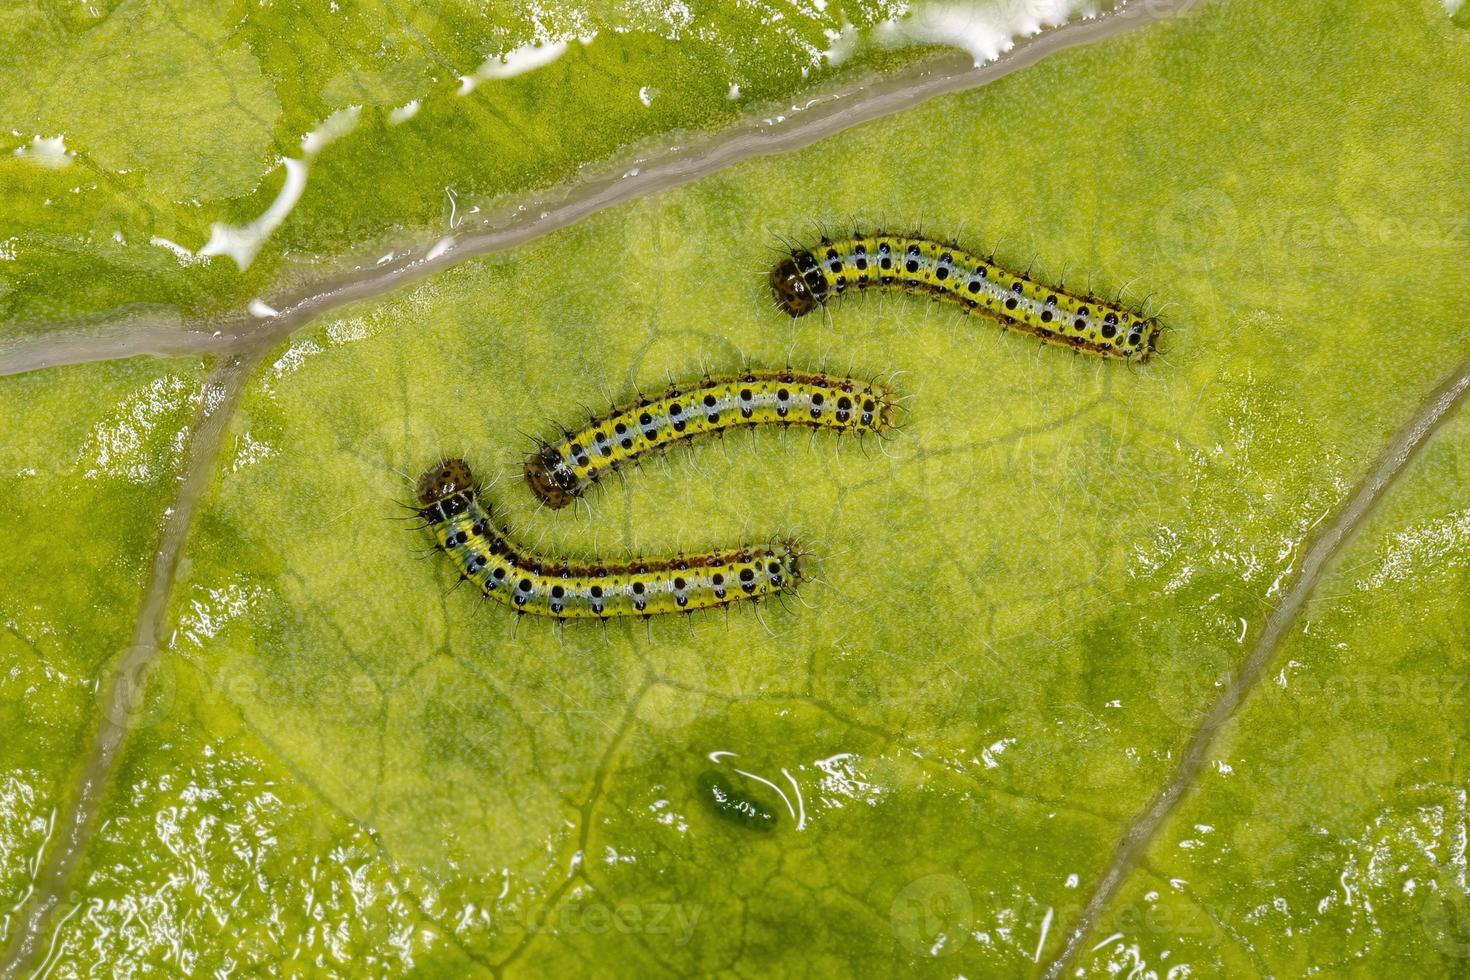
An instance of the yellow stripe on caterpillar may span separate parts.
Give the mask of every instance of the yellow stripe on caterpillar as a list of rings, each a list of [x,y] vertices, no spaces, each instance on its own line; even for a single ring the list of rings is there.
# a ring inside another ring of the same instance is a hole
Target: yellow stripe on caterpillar
[[[737,375],[706,378],[688,385],[674,385],[659,395],[620,408],[555,441],[542,444],[527,460],[524,474],[534,494],[549,508],[564,508],[601,477],[641,458],[702,436],[718,434],[733,428],[756,426],[800,426],[855,433],[881,433],[895,427],[898,402],[893,392],[883,385],[815,372],[785,371],[750,371]]]
[[[490,505],[483,501],[467,462],[450,458],[424,473],[417,487],[418,511],[432,533],[437,547],[446,554],[463,579],[474,584],[484,595],[520,613],[563,619],[601,619],[681,613],[758,600],[794,590],[806,577],[804,554],[794,540],[770,547],[746,547],[662,558],[642,558],[604,563],[566,561],[536,555],[516,543],[506,529],[495,522]]]
[[[1146,361],[1155,352],[1159,326],[1157,320],[1118,303],[1054,288],[951,245],[916,237],[878,233],[839,240],[823,238],[816,249],[795,249],[771,271],[770,284],[777,307],[795,319],[848,292],[877,289],[917,291],[961,308],[968,314],[990,319],[1005,327],[1033,334],[1045,342],[1104,357]]]

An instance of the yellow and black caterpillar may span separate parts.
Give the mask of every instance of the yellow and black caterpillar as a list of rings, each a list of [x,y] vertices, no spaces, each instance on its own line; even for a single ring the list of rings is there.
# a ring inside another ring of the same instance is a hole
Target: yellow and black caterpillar
[[[690,385],[674,385],[655,397],[647,398],[589,421],[584,427],[538,447],[526,460],[525,476],[533,492],[547,507],[560,508],[569,504],[598,479],[644,456],[704,436],[748,426],[800,426],[854,433],[882,433],[894,427],[898,403],[892,391],[882,385],[815,372],[783,371],[751,371],[738,375],[706,378]]]
[[[619,617],[641,617],[723,607],[737,602],[758,600],[794,590],[806,576],[804,554],[793,540],[774,547],[748,547],[661,558],[639,558],[613,563],[572,562],[538,556],[514,542],[507,529],[496,523],[465,460],[450,458],[424,473],[417,486],[418,513],[462,578],[474,584],[484,595],[521,613],[563,619],[607,619]]]
[[[923,293],[962,308],[966,313],[991,319],[1005,327],[1034,334],[1045,342],[1105,357],[1145,361],[1155,352],[1159,326],[1156,320],[1120,304],[1056,289],[950,245],[921,238],[878,233],[837,240],[825,238],[812,250],[796,248],[771,271],[770,284],[778,308],[795,319],[848,292],[875,289],[900,289]]]

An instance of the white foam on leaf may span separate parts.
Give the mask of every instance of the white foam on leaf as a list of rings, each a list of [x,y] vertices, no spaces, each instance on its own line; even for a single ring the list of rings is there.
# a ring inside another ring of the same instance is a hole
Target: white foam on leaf
[[[857,28],[846,20],[841,30],[828,29],[825,33],[830,45],[820,54],[830,68],[839,66],[848,60],[857,49],[859,37]]]
[[[360,120],[361,106],[351,105],[330,114],[317,128],[303,136],[302,141],[303,152],[308,157],[314,156],[332,142],[346,135],[356,128]]]
[[[523,45],[512,50],[489,58],[481,65],[476,74],[480,80],[494,80],[515,77],[550,64],[562,56],[568,48],[568,42],[564,40],[541,44],[534,42]]]
[[[419,111],[421,107],[421,100],[415,99],[403,105],[392,109],[389,114],[389,124],[398,125],[414,117]]]
[[[198,251],[198,256],[228,255],[233,258],[242,271],[247,269],[270,234],[283,223],[299,200],[306,187],[308,167],[304,160],[286,158],[281,161],[286,173],[282,188],[267,210],[249,224],[238,226],[217,222],[212,225],[209,241]]]
[[[164,248],[173,253],[181,264],[187,266],[195,265],[207,261],[207,257],[199,256],[190,250],[169,239],[154,235],[148,240],[151,245]]]
[[[210,238],[197,254],[198,259],[228,254],[242,271],[248,268],[269,236],[284,222],[299,201],[306,187],[310,160],[330,144],[351,132],[360,122],[361,106],[351,105],[333,112],[315,129],[302,137],[303,158],[284,158],[281,162],[285,170],[285,178],[281,189],[268,208],[256,219],[245,225],[232,225],[217,221],[212,225]],[[185,262],[189,252],[169,242],[165,247],[170,247]],[[155,239],[154,244],[163,244],[162,240]]]
[[[913,44],[939,44],[961,48],[971,55],[977,66],[996,59],[1013,48],[1016,38],[1035,35],[1047,28],[1061,26],[1075,16],[1095,16],[1097,8],[1095,0],[1024,0],[995,6],[974,3],[940,3],[911,10],[907,16],[879,24],[873,33],[877,43],[891,47]]]
[[[13,152],[16,156],[29,161],[39,166],[51,169],[60,169],[69,166],[73,162],[74,152],[67,149],[63,134],[52,137],[43,137],[36,134],[29,145],[19,147]]]
[[[458,75],[459,87],[455,94],[463,96],[475,91],[481,82],[512,78],[548,65],[560,58],[569,48],[570,40],[540,40],[527,43],[487,58],[473,74]],[[576,39],[584,46],[589,45],[596,38],[596,31]]]

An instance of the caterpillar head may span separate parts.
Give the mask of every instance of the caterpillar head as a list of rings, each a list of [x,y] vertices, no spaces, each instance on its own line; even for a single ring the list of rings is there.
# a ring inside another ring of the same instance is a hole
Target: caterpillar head
[[[811,562],[808,553],[803,549],[798,541],[793,538],[783,542],[782,548],[784,552],[783,558],[790,578],[793,584],[807,581],[811,572]]]
[[[566,507],[575,499],[575,476],[554,447],[548,445],[527,457],[524,472],[525,478],[536,497],[548,508],[559,509]]]
[[[1141,321],[1141,342],[1138,358],[1140,362],[1146,362],[1156,354],[1163,353],[1157,345],[1162,328],[1156,317]]]
[[[795,319],[805,315],[817,306],[817,300],[793,257],[785,259],[774,268],[771,274],[770,283],[774,299],[778,308]]]
[[[874,384],[861,395],[863,410],[867,412],[870,399],[874,404],[877,410],[875,418],[876,428],[880,431],[896,429],[899,425],[900,401],[896,394],[885,386]]]
[[[417,496],[421,506],[428,507],[461,493],[474,491],[474,478],[468,465],[462,458],[446,459],[423,474],[417,484]]]

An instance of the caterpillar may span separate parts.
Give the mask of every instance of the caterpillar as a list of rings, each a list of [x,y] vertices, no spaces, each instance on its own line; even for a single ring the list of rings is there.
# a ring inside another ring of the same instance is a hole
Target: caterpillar
[[[565,620],[657,615],[723,607],[739,601],[752,601],[794,590],[806,577],[804,554],[796,542],[788,540],[777,547],[749,547],[654,559],[637,558],[622,562],[590,563],[556,560],[538,556],[514,542],[508,530],[496,523],[465,460],[449,458],[424,473],[417,484],[418,513],[458,572],[488,597],[519,612]]]
[[[707,378],[690,385],[673,385],[656,397],[645,398],[600,418],[594,417],[576,433],[563,430],[560,440],[541,444],[526,460],[524,473],[531,490],[543,504],[552,509],[564,508],[604,475],[648,455],[702,436],[721,434],[732,428],[764,425],[801,426],[859,433],[882,433],[896,426],[897,400],[892,391],[881,385],[815,372],[783,371],[750,371],[737,375]]]
[[[1045,342],[1109,358],[1147,360],[1155,352],[1159,326],[1156,319],[1091,295],[1076,295],[1010,271],[952,245],[920,238],[879,233],[838,240],[823,237],[815,250],[795,248],[771,271],[770,284],[777,308],[796,319],[850,290],[907,289],[958,305],[969,314],[993,319],[1003,326],[1033,334]]]

